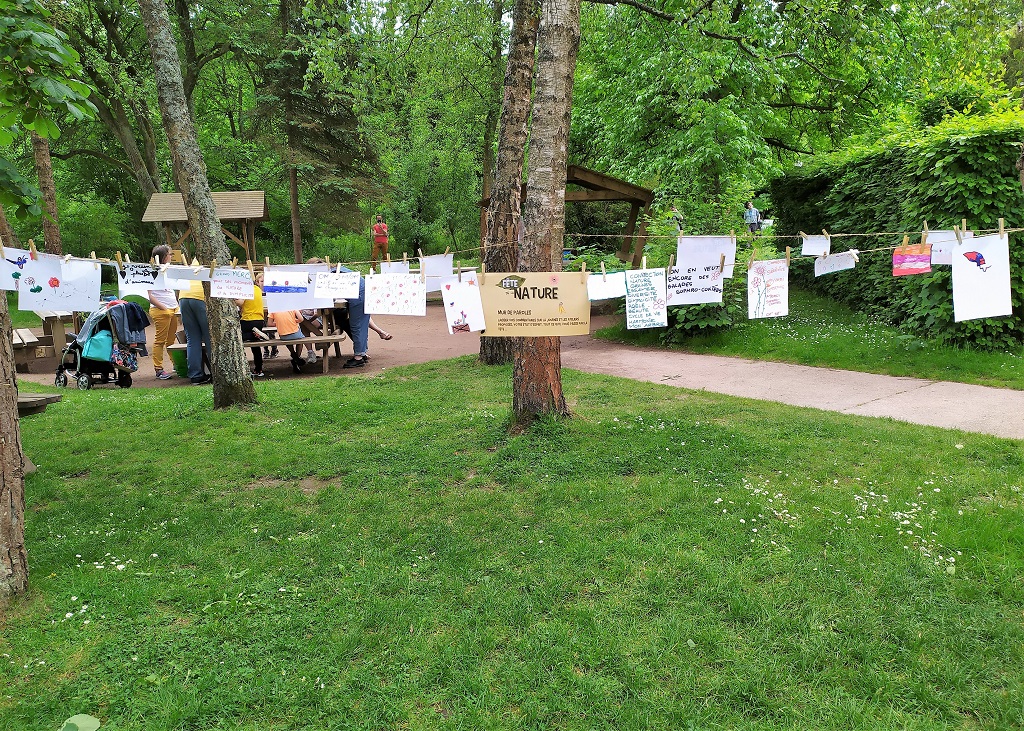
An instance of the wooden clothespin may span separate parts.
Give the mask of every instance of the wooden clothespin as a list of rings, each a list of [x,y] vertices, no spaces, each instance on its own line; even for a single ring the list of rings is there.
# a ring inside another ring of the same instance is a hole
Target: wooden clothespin
[[[271,265],[269,257],[265,257],[265,262],[264,267],[265,269],[270,267]]]
[[[961,225],[960,229],[962,232],[966,232],[967,228],[967,220],[968,219],[964,218],[961,221]]]
[[[386,256],[386,260],[389,264],[391,262],[390,253],[387,253]]]
[[[155,257],[151,257],[150,260],[150,265],[155,267],[156,263]]]
[[[909,235],[904,235],[901,247],[905,247],[908,246],[909,242]]]
[[[798,232],[802,239],[804,239],[808,238],[808,236],[805,232],[801,231]]]
[[[335,272],[336,274],[340,274],[341,272],[341,266],[342,266],[341,262],[338,262],[336,266],[336,270]]]
[[[827,230],[823,229],[822,228],[822,232],[828,244],[829,250],[831,249],[831,236]]]
[[[90,252],[90,257],[94,262],[94,269],[99,269],[99,264],[94,250]]]
[[[0,259],[2,259],[6,258],[4,248],[3,242],[3,238],[1,236],[0,238]]]
[[[33,239],[29,239],[29,244],[30,258],[34,260],[38,259],[38,253]]]
[[[1000,239],[1005,236],[1005,219],[1001,217],[998,220],[998,227]]]
[[[66,254],[64,258],[64,262],[65,264],[69,262],[71,259],[72,258],[70,254]]]
[[[327,266],[329,270],[331,265],[330,263],[329,256],[326,256],[325,254],[324,261]]]
[[[118,266],[119,270],[123,268],[123,263],[122,256],[120,251],[116,251],[115,254],[116,259]]]
[[[963,241],[963,237],[962,230],[956,226],[954,226],[953,231],[957,241],[958,245],[962,245]]]
[[[418,256],[421,260],[423,258],[423,254],[421,249],[418,248],[417,251]]]
[[[408,257],[407,252],[403,251],[403,263],[407,263],[408,259]]]
[[[581,264],[581,280],[584,284],[587,282],[586,261],[582,259]]]
[[[247,267],[249,271],[251,279],[255,284],[255,275],[253,263],[251,260],[247,259]]]
[[[217,265],[217,263],[216,259],[213,259],[210,265],[210,271],[209,273],[211,278],[213,277],[215,269]]]
[[[606,266],[604,261],[601,262],[602,281],[606,282],[607,281],[607,277]]]
[[[720,256],[720,269],[719,267],[720,273],[724,273],[724,268],[726,260],[726,257],[724,253],[721,253]]]
[[[790,246],[786,246],[786,262],[787,268],[790,267],[791,261],[791,248]]]
[[[924,220],[922,230],[921,244],[922,246],[927,244],[927,238],[929,231],[928,224],[927,220]]]
[[[641,269],[646,271],[647,267],[647,257],[643,255],[641,263]]]
[[[747,269],[749,272],[755,262],[756,256],[756,249],[752,249],[749,261],[748,262]]]
[[[671,270],[674,266],[675,262],[675,256],[674,254],[670,254],[669,258],[669,262],[668,266],[667,273],[671,271]]]
[[[486,264],[481,260],[480,271],[478,278],[479,285],[483,286],[486,274]]]
[[[125,254],[124,257],[125,264],[126,263],[132,263],[130,258],[129,255]]]
[[[450,247],[446,247],[444,254],[445,255],[449,254],[450,250]]]
[[[237,257],[235,257],[232,259],[231,268],[234,269],[237,267]]]
[[[461,284],[462,280],[462,273],[461,260],[460,260],[456,262],[456,268],[458,276],[458,280]]]
[[[730,232],[730,236],[733,247],[734,246],[736,245],[736,239],[735,230],[731,228]]]
[[[855,263],[859,263],[859,251],[855,249],[850,249],[848,253],[850,253],[854,259]]]

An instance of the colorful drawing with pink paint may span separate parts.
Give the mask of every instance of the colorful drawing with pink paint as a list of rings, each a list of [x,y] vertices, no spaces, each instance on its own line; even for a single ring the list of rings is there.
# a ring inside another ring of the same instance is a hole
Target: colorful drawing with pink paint
[[[896,247],[893,254],[893,276],[903,276],[927,273],[931,272],[931,246],[927,244]]]

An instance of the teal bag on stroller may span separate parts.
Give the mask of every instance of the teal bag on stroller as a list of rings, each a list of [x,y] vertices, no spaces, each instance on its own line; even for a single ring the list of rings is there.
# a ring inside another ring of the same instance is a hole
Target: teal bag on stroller
[[[111,357],[113,346],[113,339],[110,331],[104,330],[98,330],[88,339],[83,348],[82,353],[83,357],[94,360],[109,362]]]

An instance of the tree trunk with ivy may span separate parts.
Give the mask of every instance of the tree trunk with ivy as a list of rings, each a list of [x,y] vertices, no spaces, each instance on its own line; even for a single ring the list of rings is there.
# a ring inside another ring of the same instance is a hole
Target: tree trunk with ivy
[[[42,224],[44,233],[45,251],[51,254],[63,254],[61,235],[58,223],[58,212],[51,154],[48,140],[32,131],[31,136],[35,166],[40,190],[42,192],[45,214],[42,218]]]
[[[574,73],[580,40],[580,0],[552,0],[543,2],[538,38],[538,57],[529,153],[529,166],[524,214],[524,240],[519,249],[519,271],[557,271],[561,269],[568,139],[569,134]],[[517,425],[526,425],[540,415],[568,415],[561,379],[560,337],[521,338],[515,350],[513,365],[513,419]]]
[[[24,526],[25,508],[24,470],[17,405],[17,391],[12,340],[12,326],[6,296],[0,296],[0,608],[12,597],[25,591],[28,583],[28,573]]]
[[[201,152],[184,90],[179,59],[166,6],[161,0],[140,0],[141,16],[146,29],[154,65],[159,103],[172,157],[173,168],[177,184],[184,197],[184,203],[197,254],[201,262],[230,262],[231,258],[212,197]],[[230,299],[210,298],[207,288],[207,300],[210,337],[210,358],[212,367],[214,408],[223,408],[238,404],[253,404],[257,400],[242,342],[237,308]]]
[[[517,246],[521,212],[522,181],[531,99],[531,89],[540,13],[539,0],[517,0],[513,14],[512,33],[504,84],[504,91],[498,135],[499,143],[493,187],[490,194],[487,232],[483,262],[489,272],[513,272],[517,263]],[[482,336],[480,342],[480,360],[488,365],[498,365],[512,362],[517,339]]]

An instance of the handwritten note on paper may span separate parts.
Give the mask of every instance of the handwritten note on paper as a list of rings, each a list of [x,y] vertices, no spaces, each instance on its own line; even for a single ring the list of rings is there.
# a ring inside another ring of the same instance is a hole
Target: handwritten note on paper
[[[666,285],[665,271],[661,269],[650,269],[626,271],[626,299],[627,329],[641,329],[667,326]]]
[[[250,300],[254,298],[254,285],[251,274],[248,269],[224,267],[216,269],[211,280],[211,288],[210,297],[214,298]]]
[[[718,265],[706,265],[702,267],[674,267],[669,270],[667,281],[667,306],[709,303],[721,303],[723,299],[724,276]]]
[[[18,284],[23,275],[25,267],[30,258],[30,252],[6,246],[4,256],[0,261],[0,290],[15,290],[19,288]]]
[[[748,319],[779,317],[788,316],[788,266],[785,259],[757,261],[748,273]]]
[[[730,236],[688,236],[680,235],[677,240],[677,252],[676,261],[680,268],[703,267],[713,265],[720,266],[722,254],[725,256],[725,266],[722,276],[727,279],[732,277],[736,258],[736,243],[734,238]]]
[[[1011,296],[1011,283],[1008,236],[993,234],[970,239],[955,247],[952,268],[954,318],[957,323],[968,320],[1011,315],[1013,311]]]
[[[376,275],[367,275],[365,286],[365,311],[370,314],[383,314],[417,316],[426,316],[426,287],[419,274],[380,274]]]
[[[134,263],[128,262],[121,265],[118,271],[118,293],[121,298],[131,295],[147,298],[150,290],[167,288],[164,277],[159,267],[148,263]]]
[[[953,251],[957,243],[956,233],[951,230],[937,230],[928,232],[926,241],[931,247],[931,265],[953,265]],[[961,233],[963,239],[973,238],[974,232],[969,230]]]
[[[359,290],[360,272],[315,272],[314,293],[315,298],[336,299],[354,299],[359,297]]]
[[[625,297],[626,293],[625,272],[615,272],[606,274],[597,273],[589,275],[587,280],[588,296],[591,301],[611,299]]]
[[[855,268],[857,261],[856,255],[858,254],[857,250],[852,250],[817,258],[814,263],[814,271],[815,277]]]
[[[931,247],[927,244],[921,245],[919,244],[896,248],[893,253],[893,276],[904,276],[927,273],[931,272]]]
[[[475,280],[464,280],[460,282],[457,278],[451,278],[443,281],[441,288],[449,334],[467,333],[485,330],[485,321],[479,285]]]

